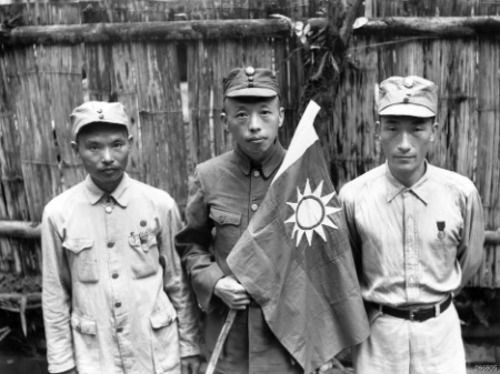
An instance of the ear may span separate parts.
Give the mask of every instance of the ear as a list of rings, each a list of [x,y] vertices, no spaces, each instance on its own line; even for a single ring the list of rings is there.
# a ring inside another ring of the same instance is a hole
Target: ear
[[[284,107],[281,107],[280,105],[279,114],[279,126],[277,127],[281,128],[284,122],[285,115],[285,111]]]
[[[78,143],[75,141],[71,141],[71,147],[75,153],[75,154],[79,155],[78,147]]]
[[[128,135],[128,140],[127,138],[129,146],[131,146],[133,143],[133,139],[134,141],[133,135]]]
[[[433,143],[436,137],[439,125],[438,122],[434,122],[431,126],[431,132],[430,141]]]
[[[375,139],[378,140],[380,139],[381,128],[381,124],[379,120],[375,122],[375,132],[374,130]]]
[[[220,116],[221,122],[223,123],[225,131],[229,131],[228,124],[227,115],[225,111],[221,111]]]

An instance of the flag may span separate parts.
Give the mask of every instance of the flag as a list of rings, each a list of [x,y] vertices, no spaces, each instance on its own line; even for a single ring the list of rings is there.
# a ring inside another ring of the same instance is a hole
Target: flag
[[[343,213],[331,180],[313,123],[320,107],[311,100],[299,123],[284,159],[274,178],[260,207],[227,258],[227,263],[235,276],[261,308],[267,324],[281,343],[302,367],[305,373],[309,373],[328,361],[343,349],[362,342],[368,335],[368,324],[356,274]]]

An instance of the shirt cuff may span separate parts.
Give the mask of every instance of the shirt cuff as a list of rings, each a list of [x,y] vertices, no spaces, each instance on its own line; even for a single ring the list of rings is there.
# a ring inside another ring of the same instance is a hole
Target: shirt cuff
[[[72,359],[71,361],[63,363],[64,364],[49,364],[48,369],[49,373],[53,374],[62,373],[66,372],[76,367],[75,363]]]
[[[223,278],[225,275],[220,267],[214,262],[208,267],[203,271],[204,273],[200,283],[198,285],[193,287],[198,301],[198,305],[201,310],[205,312],[210,311],[211,304],[215,285],[219,279]]]

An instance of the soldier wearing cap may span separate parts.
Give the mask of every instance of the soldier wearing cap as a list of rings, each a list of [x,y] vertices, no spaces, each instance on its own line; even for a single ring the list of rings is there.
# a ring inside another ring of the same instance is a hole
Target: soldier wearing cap
[[[270,330],[264,320],[262,311],[232,274],[226,262],[226,258],[262,202],[271,181],[283,160],[285,152],[277,136],[284,119],[284,111],[280,104],[279,88],[273,72],[267,69],[248,67],[232,70],[223,81],[224,97],[224,106],[221,118],[236,144],[235,149],[198,165],[190,184],[190,191],[186,211],[187,226],[176,236],[176,243],[189,276],[200,307],[203,311],[206,341],[210,355],[220,332],[229,308],[238,310],[235,321],[227,338],[217,365],[216,372],[233,374],[252,373],[299,373],[300,366],[292,361],[291,357]]]
[[[176,203],[167,193],[132,179],[125,172],[132,138],[129,134],[129,118],[121,103],[87,102],[73,110],[71,116],[73,141],[72,146],[88,174],[85,180],[62,193],[47,204],[44,210],[42,223],[43,279],[43,307],[47,346],[49,373],[91,373],[180,374],[197,373],[199,365],[199,353],[196,308],[184,278],[180,261],[174,246],[174,235],[180,227],[181,222]]]
[[[349,182],[341,189],[340,194],[347,220],[363,296],[370,319],[371,336],[354,350],[354,365],[358,374],[433,374],[466,373],[465,360],[459,320],[452,299],[454,294],[474,275],[481,263],[484,236],[483,215],[480,197],[473,183],[462,175],[432,165],[425,159],[437,134],[437,86],[432,82],[417,76],[403,77],[394,76],[380,83],[379,89],[377,133],[386,159],[386,163]]]

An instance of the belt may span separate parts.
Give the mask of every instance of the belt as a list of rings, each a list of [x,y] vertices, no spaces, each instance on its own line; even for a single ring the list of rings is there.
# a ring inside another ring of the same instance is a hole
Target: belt
[[[386,306],[370,302],[366,303],[372,306],[380,311],[385,314],[400,318],[406,319],[412,321],[422,322],[427,320],[438,316],[447,309],[450,305],[452,300],[452,296],[450,294],[445,300],[440,303],[435,304],[429,307],[420,307],[404,309]]]

